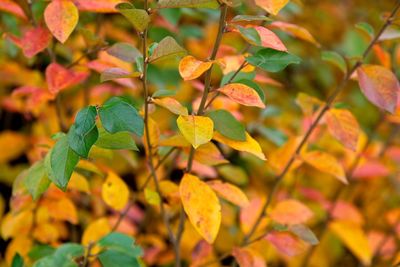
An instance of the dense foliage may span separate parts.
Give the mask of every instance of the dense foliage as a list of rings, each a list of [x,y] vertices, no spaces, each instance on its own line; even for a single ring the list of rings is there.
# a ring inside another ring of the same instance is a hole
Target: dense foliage
[[[0,130],[1,233],[4,256],[0,266],[22,267],[215,266],[263,267],[268,266],[387,266],[400,263],[400,194],[399,97],[398,66],[400,62],[400,25],[397,17],[400,1],[222,0],[0,0],[0,106]]]

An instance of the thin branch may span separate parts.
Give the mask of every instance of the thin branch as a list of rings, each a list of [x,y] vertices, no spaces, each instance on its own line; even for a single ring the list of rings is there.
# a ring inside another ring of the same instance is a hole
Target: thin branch
[[[246,244],[251,237],[256,231],[263,217],[265,216],[267,208],[268,208],[281,182],[286,175],[289,171],[296,158],[303,147],[304,146],[324,115],[329,109],[338,95],[344,88],[357,68],[361,66],[363,61],[369,53],[372,48],[378,41],[380,37],[385,30],[392,22],[400,7],[400,1],[398,1],[395,7],[377,34],[370,43],[364,52],[361,60],[357,61],[334,91],[328,98],[326,103],[318,115],[316,119],[312,124],[304,136],[297,148],[295,152],[289,160],[285,166],[282,172],[276,177],[274,182],[272,186],[272,189],[265,203],[262,208],[262,211],[258,217],[255,223],[249,232],[245,237],[242,244]]]

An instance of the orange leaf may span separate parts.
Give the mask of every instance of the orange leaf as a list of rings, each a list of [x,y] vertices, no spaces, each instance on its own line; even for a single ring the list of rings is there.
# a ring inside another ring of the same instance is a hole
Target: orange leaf
[[[261,254],[260,254],[256,251],[250,248],[243,248],[235,247],[232,252],[232,256],[234,256],[238,263],[240,267],[266,267],[266,263]]]
[[[354,151],[356,150],[360,132],[359,126],[357,121],[351,112],[347,110],[341,109],[329,109],[326,115],[326,120],[330,133],[348,148]]]
[[[111,228],[109,222],[107,218],[100,218],[90,223],[86,228],[83,234],[82,239],[82,243],[83,245],[87,245],[90,243],[96,242],[104,236],[111,232]]]
[[[115,173],[109,170],[107,177],[102,186],[102,197],[105,203],[116,210],[121,210],[127,205],[129,198],[129,190],[127,186],[123,180]]]
[[[0,1],[0,10],[1,10],[12,13],[13,14],[21,18],[26,19],[28,19],[27,18],[24,12],[20,6],[14,1],[10,0],[4,0]]]
[[[268,12],[274,15],[277,15],[282,8],[290,1],[288,0],[255,0],[256,4]]]
[[[384,67],[377,65],[363,65],[357,69],[358,80],[361,90],[368,100],[372,102],[375,105],[392,113],[394,113],[396,108],[399,91],[399,83],[395,75],[388,69]]]
[[[194,175],[189,174],[185,174],[180,183],[180,193],[183,206],[185,211],[188,216],[191,223],[199,234],[209,243],[213,243],[215,240],[218,233],[221,221],[221,207],[218,198],[212,189],[204,182]]]
[[[2,219],[1,226],[1,233],[2,237],[6,240],[10,238],[11,237],[16,237],[20,235],[27,235],[30,231],[32,226],[33,220],[33,215],[32,211],[28,210],[26,210],[15,214],[11,212],[7,213]]]
[[[246,207],[249,205],[249,201],[247,197],[240,188],[237,187],[229,183],[224,183],[220,181],[211,181],[207,183],[209,184],[214,191],[223,198],[241,207]]]
[[[203,164],[211,166],[227,163],[230,163],[224,157],[221,153],[219,149],[212,142],[208,142],[208,143],[202,145],[197,148],[194,158],[197,161]]]
[[[186,80],[192,80],[197,78],[200,76],[212,66],[213,62],[207,62],[201,61],[192,56],[188,55],[181,59],[180,63],[179,64],[179,72],[183,79]]]
[[[335,177],[341,181],[346,184],[348,184],[343,167],[342,166],[337,160],[335,157],[327,153],[319,151],[312,151],[304,154],[302,157],[305,162],[322,172],[329,174]]]
[[[61,199],[57,200],[45,200],[44,205],[48,208],[49,216],[54,219],[63,221],[67,221],[73,224],[77,224],[78,222],[78,217],[77,210],[75,205],[70,199],[66,197],[62,197]]]
[[[51,93],[55,95],[60,91],[72,86],[76,85],[83,81],[87,77],[87,73],[78,73],[71,70],[67,69],[60,65],[56,63],[51,63],[46,69],[46,81],[48,85],[48,88]]]
[[[260,37],[262,46],[270,48],[281,51],[287,51],[287,49],[280,39],[275,33],[268,29],[262,26],[255,26],[254,28],[258,33]]]
[[[179,103],[176,99],[169,97],[164,97],[166,98],[154,99],[152,100],[154,103],[158,105],[167,109],[173,113],[178,115],[182,115],[186,116],[188,115],[188,111],[186,107],[182,106],[180,102]]]
[[[0,135],[0,148],[1,146],[0,155],[0,163],[5,163],[16,158],[17,158],[24,153],[28,146],[28,141],[26,137],[18,133],[9,131],[3,131]]]
[[[45,8],[44,16],[46,24],[50,31],[56,39],[62,43],[66,41],[74,29],[78,22],[79,17],[79,13],[77,8],[73,2],[68,0],[54,0]]]
[[[355,224],[351,222],[345,221],[335,221],[330,223],[329,227],[340,239],[357,258],[366,265],[370,265],[372,254],[371,249],[369,245],[368,239],[360,225]]]
[[[261,108],[265,108],[265,105],[256,91],[252,88],[246,85],[238,83],[230,83],[218,89],[218,91],[219,91],[226,95],[231,99],[236,102],[246,106],[253,106]]]
[[[214,134],[213,139],[234,149],[241,151],[250,153],[254,155],[263,160],[267,160],[258,142],[254,139],[246,132],[246,141],[237,141],[226,137],[217,132],[214,132]]]
[[[38,26],[38,27],[25,30],[21,38],[19,38],[13,35],[9,34],[6,35],[12,42],[22,49],[23,53],[26,57],[30,58],[34,56],[44,50],[50,43],[51,39],[51,35],[49,31],[44,27]]]
[[[308,221],[313,216],[313,212],[306,206],[302,203],[296,200],[291,199],[281,201],[274,207],[270,213],[270,217],[275,221],[281,224],[292,225],[298,224],[302,224]]]
[[[268,25],[272,28],[276,28],[288,33],[298,38],[309,42],[317,46],[318,47],[320,47],[320,45],[310,33],[308,30],[295,24],[279,21],[275,21]]]

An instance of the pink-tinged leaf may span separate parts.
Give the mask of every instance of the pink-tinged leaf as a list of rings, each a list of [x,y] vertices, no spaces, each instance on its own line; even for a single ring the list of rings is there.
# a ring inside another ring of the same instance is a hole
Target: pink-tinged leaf
[[[66,41],[76,26],[78,22],[79,17],[79,13],[77,8],[73,2],[69,0],[53,0],[46,8],[44,14],[45,22],[50,31],[56,39],[62,43]]]
[[[298,255],[302,253],[306,250],[307,246],[304,242],[295,237],[291,234],[283,232],[272,232],[268,234],[267,234],[265,238],[267,240],[281,253],[291,257]]]
[[[30,112],[34,114],[34,115],[38,115],[43,108],[45,107],[46,103],[54,98],[54,96],[50,94],[47,90],[41,88],[30,86],[25,86],[14,89],[11,96],[15,100],[20,100],[23,104],[22,108],[24,112]]]
[[[44,50],[50,43],[51,39],[51,35],[49,31],[44,27],[39,26],[39,27],[29,29],[24,32],[21,38],[11,35],[6,35],[10,40],[22,49],[23,53],[26,57],[30,58],[34,56]]]
[[[363,65],[357,69],[358,80],[361,90],[368,100],[372,102],[375,105],[389,112],[394,113],[396,108],[399,91],[399,83],[396,77],[393,72],[386,68],[378,65]]]
[[[247,197],[240,188],[237,187],[229,183],[224,183],[220,181],[210,181],[212,182],[208,182],[208,183],[211,187],[218,195],[232,203],[237,205],[241,207],[246,207],[249,205],[249,201]]]
[[[330,109],[326,115],[326,120],[329,132],[336,138],[346,147],[354,151],[356,150],[360,132],[359,126],[357,121],[351,112],[347,110],[343,109]]]
[[[310,33],[308,30],[295,24],[279,21],[273,21],[269,26],[274,29],[279,29],[295,37],[311,43],[317,46],[318,47],[320,47],[320,45]]]
[[[88,77],[86,73],[78,73],[72,70],[67,69],[60,65],[56,63],[51,63],[46,69],[46,80],[50,93],[56,95],[58,92],[67,88],[78,84]]]
[[[389,175],[390,171],[385,165],[380,162],[372,160],[369,160],[365,162],[358,165],[354,171],[353,176],[354,178],[361,179],[366,179],[378,177],[384,177]]]
[[[117,79],[126,78],[132,78],[139,77],[141,73],[137,72],[130,73],[124,69],[118,68],[107,68],[109,69],[105,69],[101,74],[100,81],[103,82]]]
[[[241,209],[240,216],[240,223],[241,229],[244,233],[248,233],[253,226],[261,212],[262,212],[262,208],[264,200],[260,197],[256,197],[256,198],[251,199],[250,204],[246,207]],[[263,220],[259,227],[261,230],[263,225],[267,224],[265,220]]]
[[[18,4],[13,1],[9,0],[1,0],[0,3],[0,10],[2,10],[8,12],[17,16],[23,19],[27,19],[27,18],[23,10]]]
[[[281,224],[289,225],[302,224],[306,222],[313,217],[313,213],[307,206],[300,202],[296,200],[292,199],[288,199],[279,202],[272,210],[270,214],[271,219]]]
[[[243,105],[248,106],[253,106],[261,108],[265,108],[265,105],[256,91],[252,88],[246,85],[238,83],[230,83],[218,89],[218,91],[219,91],[227,96],[234,101]]]
[[[253,28],[258,32],[258,33],[260,37],[262,46],[270,48],[281,51],[287,51],[287,49],[280,39],[275,33],[268,29],[262,26],[257,26]]]
[[[232,256],[234,256],[240,267],[266,267],[266,265],[265,261],[260,253],[259,253],[253,249],[249,248],[243,248],[235,247],[232,252]]]
[[[367,234],[367,236],[371,250],[374,255],[379,254],[376,256],[382,256],[386,259],[393,256],[396,251],[396,245],[395,240],[393,236],[386,236],[385,233],[377,231],[372,231]]]
[[[126,2],[127,1],[119,0],[72,0],[77,7],[80,11],[85,11],[99,13],[116,13],[118,12],[115,7],[118,4],[122,2]]]
[[[332,203],[331,205],[334,205],[334,209],[331,212],[330,216],[334,219],[341,220],[345,220],[353,222],[353,223],[361,225],[364,224],[364,219],[361,213],[360,212],[353,204],[341,201],[337,201],[336,203]]]

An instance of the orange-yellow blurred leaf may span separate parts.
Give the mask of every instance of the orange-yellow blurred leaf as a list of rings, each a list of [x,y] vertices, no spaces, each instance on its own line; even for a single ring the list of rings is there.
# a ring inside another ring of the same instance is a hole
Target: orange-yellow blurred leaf
[[[326,120],[330,133],[342,143],[346,147],[354,151],[356,150],[360,132],[359,126],[357,121],[351,112],[347,110],[341,109],[329,109],[326,115]]]
[[[312,151],[303,154],[302,157],[305,162],[310,165],[322,172],[329,174],[335,177],[342,182],[346,184],[348,184],[348,182],[343,167],[334,156],[325,152],[319,151]]]
[[[319,47],[320,45],[310,33],[308,30],[298,25],[280,21],[275,21],[268,25],[272,28],[276,28],[288,33],[298,38],[309,42]]]
[[[0,155],[0,163],[5,163],[16,158],[22,154],[28,146],[28,142],[26,138],[22,135],[18,133],[9,131],[3,131],[0,135],[0,148],[1,146]]]
[[[102,186],[102,197],[105,203],[111,207],[116,210],[121,210],[127,205],[129,198],[129,190],[127,186],[123,180],[115,173],[113,171],[109,171],[107,177]]]
[[[85,245],[96,242],[103,237],[108,234],[111,230],[111,228],[108,219],[103,217],[96,220],[92,222],[88,225],[83,233],[82,240],[82,244]]]
[[[230,83],[218,89],[218,91],[219,91],[227,96],[234,101],[243,105],[248,106],[253,106],[261,108],[265,108],[265,105],[257,92],[252,88],[246,85],[238,83]]]
[[[181,59],[180,63],[179,64],[179,72],[181,76],[184,80],[192,80],[197,78],[200,76],[212,66],[213,62],[207,62],[201,61],[192,56],[188,55]]]
[[[365,233],[362,228],[358,225],[351,222],[345,221],[335,221],[330,223],[329,227],[339,238],[347,247],[363,264],[368,265],[370,264],[372,256],[371,250],[369,246],[368,239]]]
[[[46,222],[45,223],[37,224],[33,232],[33,234],[34,238],[42,243],[47,244],[49,244],[57,241],[59,237],[59,233],[57,228],[54,224]]]
[[[290,1],[288,0],[256,0],[255,3],[269,13],[274,14],[272,15],[277,15],[282,8]]]
[[[209,243],[213,243],[218,233],[221,221],[221,207],[218,198],[212,189],[204,182],[194,175],[189,174],[185,174],[182,179],[180,185],[180,194],[184,209],[189,218],[190,221],[198,233]]]
[[[177,120],[177,124],[180,131],[187,141],[191,143],[194,148],[198,148],[201,145],[206,143],[210,141],[213,135],[213,122],[209,117],[199,116],[190,115],[188,116],[179,116]]]
[[[400,87],[397,79],[393,72],[386,68],[378,65],[363,65],[357,69],[358,80],[361,90],[368,100],[372,102],[375,105],[389,112],[394,113],[396,108],[399,91]]]
[[[75,205],[70,199],[66,197],[62,197],[61,199],[55,200],[47,200],[44,202],[47,207],[49,212],[49,216],[54,219],[63,221],[67,221],[73,224],[77,224],[78,222],[78,218],[77,209]]]
[[[281,224],[292,225],[298,224],[302,224],[306,222],[313,217],[313,213],[307,206],[300,202],[296,200],[292,199],[288,199],[279,202],[272,210],[270,214],[271,219]]]
[[[263,160],[267,160],[258,142],[254,139],[246,132],[246,141],[238,141],[231,139],[227,138],[219,133],[218,132],[214,132],[214,134],[213,139],[234,149],[237,150],[250,153],[254,155]]]
[[[33,241],[30,237],[20,235],[11,241],[6,250],[5,257],[8,266],[11,266],[12,261],[16,253],[19,253],[22,257],[27,258],[28,254],[31,249],[33,245]]]
[[[33,220],[33,214],[31,210],[24,210],[24,211],[14,214],[11,212],[7,213],[2,220],[1,225],[1,234],[3,238],[4,239],[8,239],[11,237],[15,237],[23,235],[27,235],[30,231],[32,226]]]
[[[179,115],[187,116],[188,115],[188,111],[186,107],[182,106],[180,102],[179,102],[175,99],[170,97],[166,97],[164,98],[157,98],[152,100],[154,103],[158,105],[167,109],[173,113]]]
[[[62,43],[66,41],[74,29],[78,22],[79,17],[79,13],[77,8],[73,2],[69,0],[52,0],[45,9],[44,16],[46,24],[50,31],[56,39]]]
[[[221,153],[219,149],[212,142],[208,142],[208,143],[202,145],[197,148],[194,158],[197,161],[203,164],[212,166],[226,163],[230,163],[224,157]]]
[[[249,201],[247,197],[241,189],[232,184],[219,181],[211,181],[207,184],[211,186],[211,187],[218,195],[232,203],[241,207],[246,207],[249,205]]]

